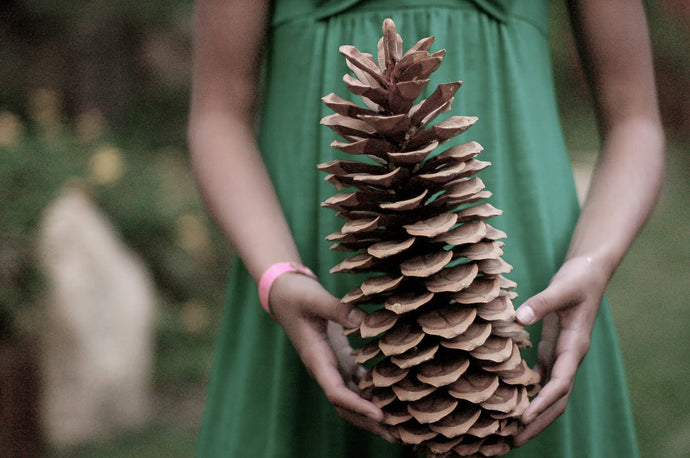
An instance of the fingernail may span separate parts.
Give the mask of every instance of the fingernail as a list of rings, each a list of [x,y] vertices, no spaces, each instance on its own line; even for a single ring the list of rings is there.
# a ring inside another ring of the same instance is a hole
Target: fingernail
[[[361,323],[366,315],[362,310],[355,308],[353,309],[352,309],[348,316],[348,322],[349,326],[354,327],[358,327]]]
[[[378,422],[382,421],[383,417],[381,412],[379,411],[373,412],[375,411],[370,411],[368,412],[367,412],[366,416],[375,421]]]
[[[384,432],[386,433],[382,433],[382,435],[383,439],[390,443],[396,443],[396,439],[390,433]]]
[[[534,419],[536,415],[533,411],[528,410],[524,413],[523,414],[521,419],[524,424],[528,424]]]
[[[533,323],[535,318],[535,313],[533,309],[528,305],[523,305],[517,310],[516,315],[518,321],[524,325],[529,325]]]
[[[534,419],[534,415],[533,414],[529,414],[523,416],[522,420],[524,424],[528,424]]]

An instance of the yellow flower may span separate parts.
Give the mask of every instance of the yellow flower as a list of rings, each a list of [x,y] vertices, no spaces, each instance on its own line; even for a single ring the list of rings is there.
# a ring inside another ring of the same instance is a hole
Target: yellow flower
[[[209,229],[205,220],[197,214],[188,213],[179,217],[176,222],[176,243],[187,252],[194,255],[203,255],[210,250],[210,238]]]
[[[96,149],[90,158],[88,164],[91,176],[97,184],[105,185],[114,183],[121,179],[124,174],[125,165],[122,153],[117,147],[109,144],[105,144]]]
[[[24,126],[18,116],[8,111],[0,112],[0,147],[10,147],[16,145],[20,140],[23,134]]]
[[[208,309],[205,304],[198,300],[193,299],[183,304],[181,311],[181,324],[185,331],[190,334],[199,334],[207,329],[211,322],[211,317]]]

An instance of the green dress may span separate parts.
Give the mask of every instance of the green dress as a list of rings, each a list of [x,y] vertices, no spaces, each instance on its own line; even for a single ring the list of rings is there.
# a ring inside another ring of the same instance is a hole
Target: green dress
[[[480,174],[488,189],[494,193],[491,203],[505,212],[490,223],[508,234],[504,259],[515,267],[509,278],[517,282],[520,296],[515,305],[543,289],[562,262],[579,209],[556,107],[547,39],[548,0],[403,0],[279,0],[274,4],[263,84],[259,145],[305,264],[315,271],[326,288],[339,297],[360,283],[356,275],[327,273],[347,254],[330,251],[325,236],[339,229],[343,221],[318,204],[336,192],[315,165],[346,156],[328,146],[336,135],[318,121],[332,112],[319,99],[330,92],[349,97],[341,76],[349,71],[337,49],[344,43],[374,54],[384,17],[392,17],[407,49],[422,37],[434,35],[437,41],[431,50],[448,49],[443,64],[433,75],[424,97],[441,82],[464,81],[452,107],[452,115],[477,115],[480,121],[456,139],[456,143],[476,140],[485,148],[479,158],[494,164]],[[222,322],[198,451],[199,457],[294,458],[401,457],[414,455],[409,448],[390,444],[341,421],[315,382],[311,379],[280,327],[260,308],[255,284],[239,261],[233,269],[228,300]],[[622,361],[609,308],[604,303],[594,329],[591,348],[578,373],[567,411],[539,437],[512,452],[510,456],[537,457],[634,457],[638,454]],[[534,342],[541,335],[537,325],[529,330]],[[531,364],[535,363],[534,349],[525,356]]]

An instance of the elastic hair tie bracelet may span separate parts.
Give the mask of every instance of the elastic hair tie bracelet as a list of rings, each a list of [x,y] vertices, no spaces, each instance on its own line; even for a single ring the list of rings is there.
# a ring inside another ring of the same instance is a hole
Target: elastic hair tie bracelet
[[[297,273],[316,279],[318,277],[308,268],[300,264],[293,262],[280,262],[272,265],[263,273],[258,284],[259,299],[263,309],[270,315],[274,316],[269,306],[269,296],[270,290],[275,280],[284,273],[292,272]]]

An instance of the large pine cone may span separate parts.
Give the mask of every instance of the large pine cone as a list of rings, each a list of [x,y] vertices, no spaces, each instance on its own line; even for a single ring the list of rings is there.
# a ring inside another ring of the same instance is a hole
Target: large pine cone
[[[477,142],[468,142],[437,153],[439,145],[468,129],[478,118],[456,115],[429,127],[438,114],[448,111],[461,82],[443,83],[426,99],[414,104],[443,60],[445,51],[428,53],[434,37],[424,38],[403,54],[402,41],[392,20],[386,18],[378,48],[378,61],[350,45],[339,48],[354,76],[344,75],[344,82],[351,92],[362,97],[367,109],[331,94],[322,99],[336,113],[321,120],[346,140],[333,142],[331,146],[350,154],[372,159],[361,161],[336,160],[317,166],[329,174],[326,179],[342,191],[323,203],[347,221],[341,230],[327,237],[333,249],[357,252],[334,268],[330,272],[369,272],[374,274],[341,300],[370,312],[360,327],[346,331],[366,340],[356,351],[356,361],[371,367],[360,385],[364,397],[381,407],[392,435],[432,456],[500,455],[510,451],[513,436],[522,428],[519,419],[538,387],[538,375],[526,366],[519,349],[530,345],[528,333],[516,322],[513,304],[516,283],[503,276],[513,268],[502,259],[505,234],[486,222],[502,212],[483,200],[492,195],[476,174],[491,164],[474,158],[483,150]]]

